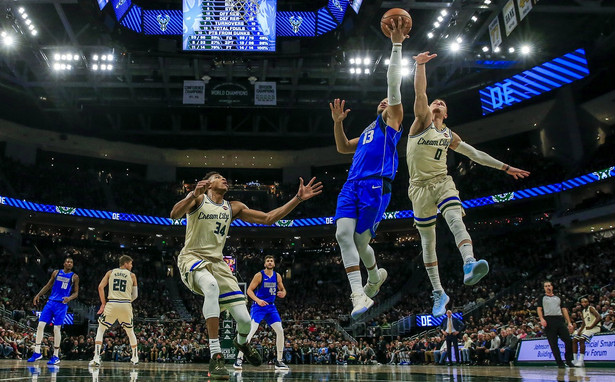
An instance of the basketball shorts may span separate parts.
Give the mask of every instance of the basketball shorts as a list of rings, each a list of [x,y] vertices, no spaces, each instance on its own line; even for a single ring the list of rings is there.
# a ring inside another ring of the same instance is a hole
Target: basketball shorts
[[[334,220],[336,221],[341,218],[350,218],[358,220],[355,231],[360,234],[369,229],[372,236],[373,237],[391,199],[391,183],[387,179],[379,178],[347,181],[344,185],[338,197],[336,212]]]
[[[68,310],[68,305],[60,301],[49,300],[43,309],[40,316],[39,321],[61,326],[64,322],[64,320]]]
[[[254,322],[259,323],[264,319],[269,326],[277,322],[281,322],[281,318],[277,310],[276,306],[272,304],[262,307],[255,303],[251,307],[251,318]]]
[[[132,305],[130,301],[121,301],[110,301],[106,304],[103,313],[99,316],[98,322],[105,327],[110,328],[117,320],[121,326],[125,328],[133,328],[133,314]]]
[[[597,326],[591,329],[585,329],[582,331],[576,334],[574,337],[579,340],[584,340],[587,342],[591,341],[591,339],[593,335],[600,332],[600,326]]]
[[[229,266],[222,258],[205,257],[193,252],[182,252],[178,257],[178,266],[182,280],[189,289],[196,294],[203,295],[203,293],[194,279],[195,272],[201,269],[205,269],[210,272],[217,281],[220,293],[218,302],[222,311],[226,310],[230,306],[246,304],[247,300],[244,294],[239,287],[236,277],[233,275]]]
[[[463,214],[463,210],[459,194],[451,177],[447,175],[434,179],[434,181],[418,186],[413,184],[409,187],[408,194],[410,200],[413,208],[415,224],[418,227],[427,227],[435,225],[438,211],[444,213],[447,208],[461,208]]]

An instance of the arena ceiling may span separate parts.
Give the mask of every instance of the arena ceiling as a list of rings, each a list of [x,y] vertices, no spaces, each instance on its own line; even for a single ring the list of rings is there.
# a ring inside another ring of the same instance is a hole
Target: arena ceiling
[[[39,128],[162,147],[211,149],[290,149],[333,145],[328,102],[334,98],[345,98],[352,110],[346,124],[358,127],[350,134],[357,135],[374,114],[376,103],[386,96],[386,67],[383,60],[388,56],[390,43],[380,32],[379,19],[388,8],[400,7],[409,10],[414,21],[410,40],[403,45],[406,58],[425,49],[439,54],[428,70],[429,95],[448,98],[452,124],[481,117],[477,89],[490,83],[579,48],[587,49],[591,72],[589,96],[597,96],[614,87],[612,61],[615,48],[615,3],[601,0],[540,0],[509,36],[504,34],[500,53],[484,52],[482,47],[489,46],[489,22],[499,15],[499,19],[508,0],[388,0],[364,1],[358,15],[349,9],[342,24],[331,32],[312,38],[284,37],[278,39],[276,53],[194,53],[181,51],[181,36],[148,36],[131,31],[117,24],[110,6],[100,11],[95,0],[0,0],[0,29],[15,34],[15,44],[0,48],[0,117]],[[212,81],[249,84],[249,78],[277,82],[277,106],[191,106],[182,104],[183,80],[199,80],[205,76]],[[278,1],[278,11],[312,11],[328,5],[328,1]],[[105,73],[92,71],[92,55],[113,51],[114,69]],[[72,51],[77,57],[71,71],[53,71],[53,54]],[[370,75],[358,77],[350,73],[350,59],[358,55],[371,57]],[[181,0],[132,0],[145,9],[181,9]],[[18,11],[23,6],[39,32],[31,36]],[[523,43],[531,44],[533,51],[529,56],[521,56],[518,51]],[[411,80],[405,80],[402,90],[404,96],[413,97]],[[458,37],[462,38],[461,51],[450,52],[450,43]],[[433,26],[443,9],[448,12],[438,28]],[[508,53],[509,47],[515,47],[518,52]]]

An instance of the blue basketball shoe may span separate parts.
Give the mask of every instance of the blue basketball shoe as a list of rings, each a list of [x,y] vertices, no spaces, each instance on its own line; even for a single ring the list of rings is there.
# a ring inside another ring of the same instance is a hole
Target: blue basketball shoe
[[[478,260],[480,261],[475,261],[464,264],[463,268],[464,274],[464,285],[474,285],[480,281],[489,271],[489,266],[487,260]]]
[[[443,316],[446,312],[446,306],[450,300],[449,296],[442,290],[438,291],[434,290],[432,294],[432,299],[433,297],[434,303],[432,313],[434,317],[438,317]]]

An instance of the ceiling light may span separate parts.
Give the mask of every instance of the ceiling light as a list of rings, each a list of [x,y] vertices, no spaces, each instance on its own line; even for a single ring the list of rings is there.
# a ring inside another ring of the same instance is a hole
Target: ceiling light
[[[61,57],[60,54],[56,53],[55,53],[53,57],[55,61],[59,61]]]
[[[62,64],[64,63],[60,64],[60,69],[62,70],[66,70],[66,64]]]
[[[353,74],[355,74],[355,68],[353,67],[350,68],[350,73]]]
[[[441,15],[442,16],[446,16],[448,14],[447,10],[443,9],[443,11],[442,9],[440,13]]]
[[[450,47],[451,51],[456,52],[460,50],[460,44],[458,42],[455,42],[451,43]]]
[[[9,35],[5,35],[3,39],[3,42],[5,46],[9,46],[13,45],[14,41],[14,40],[13,36]]]
[[[499,46],[497,47],[495,47],[493,51],[496,53],[499,53],[501,50]]]
[[[108,63],[107,70],[111,71],[113,69],[113,65],[109,64]]]
[[[441,25],[440,24],[439,22],[434,22],[434,24],[433,24],[435,28],[437,28]]]
[[[434,34],[432,32],[428,32],[427,37],[430,39],[434,37]]]
[[[409,60],[407,58],[403,58],[401,62],[402,66],[408,66],[409,64]]]
[[[100,67],[100,69],[104,71],[108,69],[107,68],[106,64],[102,64]]]
[[[22,15],[21,15],[23,19],[27,19],[28,17],[27,13],[22,13]]]
[[[93,64],[92,66],[92,70],[95,71],[99,70],[98,69],[98,64]]]
[[[442,16],[438,16],[437,19],[438,22],[442,22],[444,20]]]
[[[32,22],[30,19],[26,19],[25,22],[26,25],[30,25]]]
[[[94,61],[98,61],[99,57],[97,54],[94,54],[92,57],[92,58]]]
[[[75,61],[78,61],[79,57],[79,55],[75,54],[73,57],[74,62]]]
[[[111,54],[110,53],[107,57],[108,62],[109,61],[113,61],[114,60],[114,56]]]
[[[36,29],[32,30],[31,29],[31,34],[34,36],[36,36],[38,33]]]
[[[364,74],[370,74],[370,70],[366,68],[365,70],[364,68]]]
[[[22,14],[26,11],[25,10],[23,7],[20,7],[18,10],[19,13]]]
[[[353,65],[355,64],[355,59],[353,58],[352,57],[349,61],[350,64]]]
[[[390,63],[390,59],[386,58],[388,59],[385,59],[384,63],[387,67]]]
[[[528,45],[523,45],[521,48],[521,53],[525,55],[529,54],[531,51],[531,47]]]
[[[482,49],[483,52],[487,52],[489,51],[489,47],[487,46],[483,46]]]
[[[401,70],[402,76],[408,76],[410,73],[410,69],[406,67],[407,68],[402,68],[402,72]]]
[[[61,68],[61,67],[60,63],[54,63],[53,68],[55,70],[60,70]]]
[[[463,40],[462,37],[457,37],[456,41],[460,44],[461,44]]]
[[[363,59],[363,64],[366,65],[366,66],[371,64],[371,59],[367,57]]]
[[[491,0],[484,0],[484,4],[486,5],[490,5],[491,4]]]
[[[472,16],[471,19],[471,21],[476,22],[478,19],[478,17],[476,16]]]
[[[513,53],[515,52],[515,48],[514,47],[510,47],[508,50],[509,53]]]

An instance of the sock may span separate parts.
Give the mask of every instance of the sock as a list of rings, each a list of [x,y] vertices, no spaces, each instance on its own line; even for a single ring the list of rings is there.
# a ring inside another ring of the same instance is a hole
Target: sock
[[[443,291],[441,284],[439,275],[438,266],[436,265],[437,266],[426,267],[426,270],[432,285],[434,291]]]
[[[46,323],[44,322],[39,322],[37,327],[35,347],[34,353],[41,353],[41,345],[44,334],[44,330]]]
[[[577,361],[577,353],[574,353],[573,356],[573,361]]]
[[[361,234],[354,233],[354,240],[361,260],[365,266],[367,270],[368,274],[368,282],[374,284],[380,281],[378,271],[377,265],[373,248],[369,244],[372,238],[371,233],[369,229]]]
[[[468,263],[476,261],[474,257],[473,251],[473,247],[471,243],[463,243],[459,248],[459,250],[463,259],[464,263],[464,265]]]
[[[584,355],[582,352],[579,356],[579,361],[582,362],[584,361]]]
[[[59,353],[61,341],[61,328],[59,325],[55,325],[54,328],[54,351],[53,355],[56,357],[59,357]]]
[[[272,329],[275,331],[276,337],[277,360],[281,362],[282,361],[284,345],[284,334],[281,322],[276,322],[271,325]]]
[[[138,357],[138,353],[137,346],[133,346],[135,347],[132,347],[132,359],[137,359]]]
[[[363,288],[360,271],[355,271],[353,272],[347,273],[348,280],[349,280],[352,292],[353,293],[364,293]]]
[[[211,356],[212,356],[218,353],[221,353],[221,349],[220,342],[218,338],[214,338],[216,339],[209,339],[209,343],[210,351]]]

